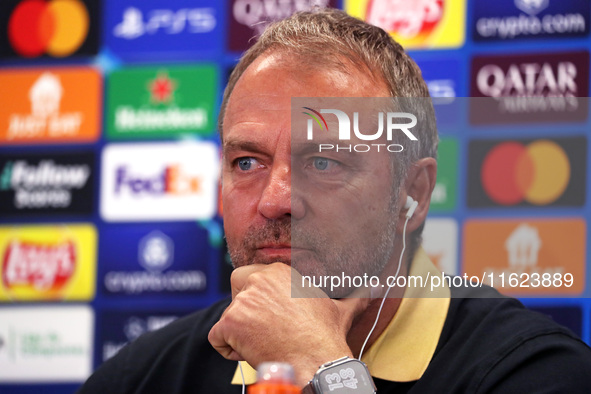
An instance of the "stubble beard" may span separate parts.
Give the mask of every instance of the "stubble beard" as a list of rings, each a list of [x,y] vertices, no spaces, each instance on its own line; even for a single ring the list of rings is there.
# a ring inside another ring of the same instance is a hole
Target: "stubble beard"
[[[288,218],[277,220],[270,220],[261,225],[250,225],[246,236],[241,240],[227,239],[229,252],[234,268],[252,264],[268,264],[279,262],[292,266],[300,275],[319,278],[329,276],[337,276],[364,277],[379,276],[390,260],[393,252],[398,218],[396,214],[398,210],[397,196],[399,187],[394,187],[395,191],[384,213],[378,216],[379,223],[377,234],[378,240],[367,240],[361,235],[352,239],[339,239],[329,238],[326,233],[315,228],[303,228],[302,224]],[[299,250],[305,249],[306,253],[297,253],[289,258],[263,258],[255,256],[257,246],[267,244],[290,244]],[[356,289],[352,286],[344,286],[330,289],[330,279],[328,284],[320,287],[330,298],[343,298],[348,296]],[[342,233],[351,235],[355,233],[346,231]]]

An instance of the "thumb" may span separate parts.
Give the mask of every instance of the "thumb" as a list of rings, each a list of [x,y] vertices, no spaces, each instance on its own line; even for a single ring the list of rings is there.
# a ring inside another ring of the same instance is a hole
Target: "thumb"
[[[346,325],[347,330],[350,328],[355,318],[362,314],[368,307],[372,299],[370,296],[368,289],[361,288],[355,291],[347,298],[331,300],[334,302],[343,318],[343,321]]]

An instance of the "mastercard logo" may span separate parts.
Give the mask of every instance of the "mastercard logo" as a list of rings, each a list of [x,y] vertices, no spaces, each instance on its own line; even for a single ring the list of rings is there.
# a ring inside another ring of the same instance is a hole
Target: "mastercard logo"
[[[8,39],[14,51],[24,57],[36,57],[45,54],[55,57],[63,57],[71,55],[84,43],[88,33],[90,21],[86,6],[80,0],[25,0],[16,6],[9,19],[8,26]]]
[[[502,143],[490,150],[483,162],[481,169],[481,175],[482,185],[488,197],[498,204],[505,205],[514,205],[525,201],[535,205],[546,205],[554,202],[563,195],[569,183],[571,176],[571,167],[569,158],[561,146],[551,140],[538,140],[527,144],[523,144],[519,142],[508,142]]]

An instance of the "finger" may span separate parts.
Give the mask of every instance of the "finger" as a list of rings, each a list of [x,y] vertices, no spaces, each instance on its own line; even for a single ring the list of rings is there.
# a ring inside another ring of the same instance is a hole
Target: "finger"
[[[243,361],[244,359],[231,345],[227,343],[224,333],[223,323],[218,322],[213,326],[208,335],[208,339],[213,348],[225,358],[230,360],[239,361]]]
[[[244,266],[234,269],[231,275],[231,282],[232,300],[243,289],[246,283],[249,276],[254,273],[265,269],[268,265],[260,264],[253,264]]]
[[[340,313],[343,318],[343,322],[346,326],[344,327],[348,330],[351,326],[355,318],[363,313],[368,307],[372,299],[368,297],[355,297],[353,298],[333,299],[333,301],[339,310]]]
[[[311,286],[306,286],[302,280],[302,276],[295,268],[291,267],[290,274],[291,272],[291,298],[329,298],[325,292],[318,288]]]

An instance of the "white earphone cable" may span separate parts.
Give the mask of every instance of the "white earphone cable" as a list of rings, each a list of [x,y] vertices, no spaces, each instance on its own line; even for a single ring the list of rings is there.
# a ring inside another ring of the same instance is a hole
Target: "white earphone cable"
[[[245,380],[242,366],[241,361],[238,361],[238,363],[240,371],[242,382],[242,394],[245,394]]]
[[[380,315],[386,299],[388,295],[390,290],[393,286],[399,273],[406,246],[406,228],[410,217],[407,215],[403,230],[403,247],[400,256],[397,269],[392,281],[388,284],[388,288],[383,298],[378,311],[376,318],[372,327],[364,342],[359,355],[358,359],[361,360],[365,347],[367,344],[369,339],[377,325]]]

